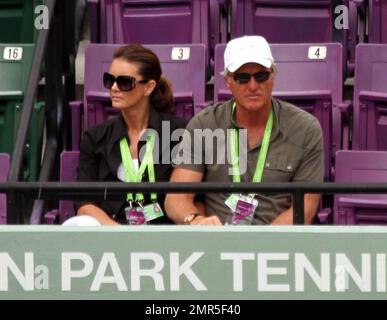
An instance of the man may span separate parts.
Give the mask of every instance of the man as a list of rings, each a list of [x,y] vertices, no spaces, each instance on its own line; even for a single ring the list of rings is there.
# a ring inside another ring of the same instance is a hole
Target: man
[[[323,148],[322,131],[318,120],[308,113],[286,102],[273,98],[272,93],[277,68],[268,43],[262,36],[246,36],[232,40],[227,44],[224,55],[225,70],[224,75],[225,81],[233,96],[230,101],[207,108],[195,116],[187,126],[188,134],[184,136],[181,145],[182,162],[176,164],[171,177],[171,182],[278,182],[298,181],[311,182],[323,182]],[[166,196],[165,208],[170,218],[177,223],[209,225],[220,225],[225,223],[238,224],[293,224],[292,200],[290,194],[253,195],[208,193],[204,197],[205,208],[195,204],[195,194],[170,194]],[[198,129],[222,130],[226,133],[223,145],[231,159],[228,163],[221,163],[222,156],[216,155],[220,148],[212,148],[214,163],[208,163],[207,158],[198,161],[208,150],[208,143],[198,143]],[[316,212],[320,197],[314,194],[306,194],[304,203],[305,209],[305,223],[311,223]],[[240,137],[245,132],[246,147],[244,152]],[[202,144],[202,149],[197,149]]]

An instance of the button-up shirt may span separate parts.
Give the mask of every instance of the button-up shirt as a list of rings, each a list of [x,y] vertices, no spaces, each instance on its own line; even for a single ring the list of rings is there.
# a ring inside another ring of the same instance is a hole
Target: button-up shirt
[[[292,181],[323,182],[324,161],[323,152],[323,137],[321,127],[318,121],[314,116],[303,110],[286,102],[272,98],[272,104],[274,119],[270,142],[263,173],[262,182],[288,182]],[[234,99],[205,109],[194,117],[187,126],[187,133],[184,137],[180,147],[179,157],[175,160],[175,166],[203,173],[203,181],[210,182],[233,182],[230,142],[228,130],[241,129],[234,120],[232,108]],[[286,193],[279,194],[259,194],[255,196],[259,203],[254,215],[253,224],[267,224],[274,220],[277,216],[291,206],[291,195]],[[251,182],[256,168],[258,156],[261,149],[261,142],[248,149],[246,136],[245,145],[241,144],[239,152],[240,174],[241,182]],[[206,213],[209,215],[216,214],[223,223],[230,219],[231,211],[224,203],[230,194],[206,193],[204,197],[206,206]],[[211,135],[217,139],[207,139]]]

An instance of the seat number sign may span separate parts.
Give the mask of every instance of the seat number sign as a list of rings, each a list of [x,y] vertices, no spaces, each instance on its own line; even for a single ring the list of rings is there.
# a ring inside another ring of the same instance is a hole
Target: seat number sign
[[[190,56],[190,48],[188,47],[174,47],[172,50],[171,56],[172,60],[189,60]]]
[[[323,46],[311,46],[310,48],[309,46],[308,57],[310,59],[312,59],[317,60],[315,59],[321,60],[326,59],[327,53],[327,47]]]
[[[23,48],[21,47],[5,47],[4,50],[3,55],[3,59],[6,60],[22,60],[23,54]]]

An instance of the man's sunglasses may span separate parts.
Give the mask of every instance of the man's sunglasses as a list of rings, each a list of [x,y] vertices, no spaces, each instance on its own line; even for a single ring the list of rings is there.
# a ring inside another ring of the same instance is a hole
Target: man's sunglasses
[[[136,81],[135,77],[129,76],[120,76],[116,77],[109,73],[105,72],[103,76],[103,83],[105,88],[110,90],[113,86],[116,81],[118,87],[120,91],[129,91],[135,88],[135,83],[145,83],[149,82],[146,80],[142,80]]]
[[[260,83],[264,82],[268,80],[271,74],[271,72],[269,71],[260,71],[253,74],[247,73],[236,73],[232,75],[233,78],[237,83],[242,84],[246,84],[251,80],[249,79],[253,76],[255,80],[259,83]]]

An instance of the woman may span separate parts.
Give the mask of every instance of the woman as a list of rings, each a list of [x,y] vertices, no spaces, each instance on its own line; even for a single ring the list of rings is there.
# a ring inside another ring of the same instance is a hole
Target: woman
[[[168,181],[172,171],[171,160],[171,151],[178,142],[170,139],[170,135],[177,129],[185,129],[186,122],[182,119],[162,112],[172,108],[173,102],[172,90],[168,81],[163,77],[158,57],[150,50],[139,45],[129,45],[119,48],[115,53],[109,71],[103,75],[104,86],[109,89],[113,108],[121,111],[118,116],[94,127],[85,132],[80,146],[80,160],[78,172],[78,181],[110,181],[143,182]],[[102,225],[126,224],[159,223],[171,223],[165,213],[163,206],[165,195],[161,194],[157,195],[128,194],[123,196],[122,201],[80,202],[76,204],[78,217],[85,215],[95,218]],[[165,125],[169,125],[169,130],[161,130]]]

